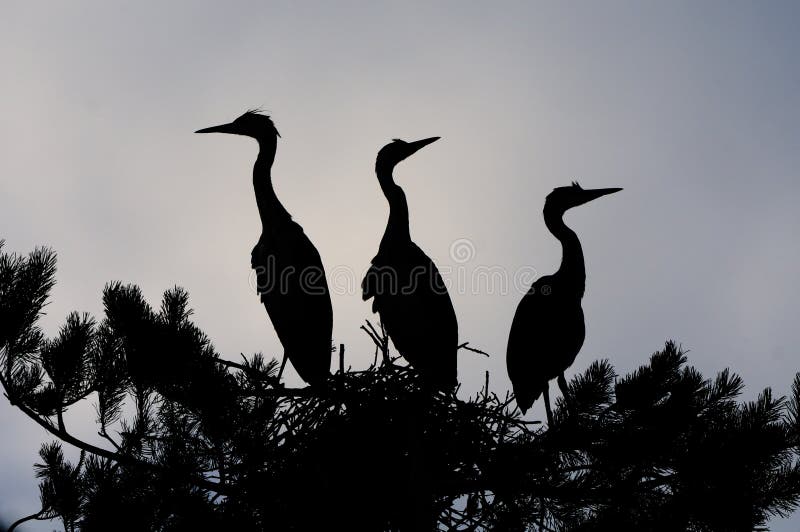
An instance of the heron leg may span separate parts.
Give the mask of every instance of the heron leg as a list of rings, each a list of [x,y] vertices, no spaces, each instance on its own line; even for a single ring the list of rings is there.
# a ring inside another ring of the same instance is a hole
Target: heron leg
[[[557,381],[563,397],[565,403],[568,409],[570,408],[570,398],[567,383],[562,372],[558,377]]]
[[[280,383],[282,376],[288,357],[286,352],[285,351],[283,357],[279,372],[276,379],[278,383]]]
[[[543,392],[543,396],[545,407],[548,423],[548,428],[553,426],[553,417],[550,404],[549,391],[549,383],[546,383]]]

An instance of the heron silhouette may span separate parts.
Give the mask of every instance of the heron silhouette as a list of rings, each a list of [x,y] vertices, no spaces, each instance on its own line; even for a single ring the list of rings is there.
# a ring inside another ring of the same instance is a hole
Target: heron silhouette
[[[433,137],[412,142],[396,139],[382,148],[377,155],[375,170],[381,188],[389,204],[389,219],[378,250],[362,283],[363,300],[373,299],[372,310],[379,313],[381,321],[399,353],[418,371],[425,381],[438,388],[452,388],[457,382],[458,325],[453,305],[436,265],[410,238],[408,205],[404,191],[394,182],[393,172],[395,165],[440,138]]]
[[[552,414],[549,398],[549,381],[556,378],[565,400],[569,400],[564,372],[573,363],[583,344],[585,336],[585,324],[581,302],[585,288],[585,266],[582,248],[576,233],[564,224],[563,216],[568,209],[581,205],[605,195],[617,192],[622,188],[584,189],[577,182],[569,186],[556,188],[547,196],[543,212],[546,227],[562,244],[562,262],[556,273],[538,278],[518,305],[511,327],[507,349],[507,369],[518,405],[524,414],[543,393],[548,423],[552,425]]]
[[[284,350],[284,356],[278,377],[279,381],[288,358],[303,381],[311,384],[322,382],[328,377],[331,363],[332,305],[323,265],[318,251],[276,196],[272,183],[271,168],[274,162],[279,134],[271,118],[256,111],[248,111],[230,123],[198,130],[197,133],[226,133],[252,137],[258,142],[259,151],[253,170],[253,185],[262,227],[260,239],[252,251],[251,264],[257,275],[258,291]]]

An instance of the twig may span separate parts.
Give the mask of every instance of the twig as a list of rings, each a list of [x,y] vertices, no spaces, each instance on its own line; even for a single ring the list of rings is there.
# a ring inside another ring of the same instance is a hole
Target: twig
[[[475,348],[469,347],[469,342],[465,342],[461,344],[460,344],[457,349],[464,349],[475,353],[480,354],[486,357],[490,357],[491,356],[487,353],[481,350]]]
[[[380,348],[381,347],[381,343],[379,339],[369,331],[363,324],[360,328],[360,329],[365,331],[366,333],[372,340],[375,343],[376,347]]]
[[[381,338],[382,340],[383,335],[378,333],[374,326],[372,324],[369,320],[365,320],[366,323],[369,328],[376,338]]]
[[[382,347],[384,359],[390,359],[389,348],[389,339],[384,325],[382,321],[379,322],[381,329]]]
[[[102,437],[111,443],[118,452],[121,452],[122,450],[121,446],[114,440],[108,435],[104,427],[101,431],[98,431],[98,435]]]
[[[369,320],[365,320],[366,323],[370,330],[368,331],[362,325],[362,329],[372,338],[374,343],[379,347],[382,352],[384,364],[392,362],[390,355],[389,357],[388,342],[388,336],[386,333],[385,328],[382,322],[378,322],[382,331],[379,333]]]
[[[246,365],[223,359],[217,358],[216,362],[226,367],[236,369],[241,371],[251,378],[259,381],[266,382],[275,386],[280,386],[280,382],[276,377],[262,374],[253,368]]]
[[[237,369],[250,374],[257,373],[252,368],[242,364],[235,362],[219,358],[215,359],[215,361],[220,364],[227,367]]]

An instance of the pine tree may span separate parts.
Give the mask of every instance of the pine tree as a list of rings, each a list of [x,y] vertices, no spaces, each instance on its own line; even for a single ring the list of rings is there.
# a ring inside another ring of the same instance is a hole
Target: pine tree
[[[410,368],[398,364],[381,329],[368,323],[364,328],[376,344],[374,364],[362,371],[345,370],[342,351],[340,368],[324,387],[289,389],[276,382],[277,362],[256,354],[234,363],[221,358],[205,334],[192,323],[187,293],[178,287],[166,291],[158,309],[151,308],[136,286],[111,283],[103,291],[104,317],[99,322],[87,314],[70,314],[56,336],[48,339],[36,325],[55,280],[55,254],[39,248],[26,257],[4,253],[0,242],[0,380],[8,400],[57,439],[42,445],[34,472],[40,480],[40,511],[22,519],[59,519],[66,530],[426,530],[750,530],[794,511],[800,499],[800,376],[795,376],[790,397],[774,397],[768,388],[754,402],[738,402],[744,382],[726,369],[710,380],[689,365],[681,347],[670,341],[634,373],[618,377],[608,361],[596,361],[569,383],[569,401],[557,401],[551,428],[522,419],[511,395],[498,396],[486,386],[470,400],[460,400],[453,392],[431,391]],[[76,439],[65,424],[63,412],[83,399],[93,401],[103,446]],[[63,443],[81,450],[74,464],[64,457]]]

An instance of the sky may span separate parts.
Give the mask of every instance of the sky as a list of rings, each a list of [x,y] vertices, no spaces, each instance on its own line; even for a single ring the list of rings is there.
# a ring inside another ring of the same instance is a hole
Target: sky
[[[792,2],[324,2],[49,2],[6,0],[0,22],[0,236],[9,251],[24,253],[44,244],[58,252],[58,279],[41,325],[52,335],[72,309],[101,315],[101,290],[112,279],[138,284],[154,306],[164,291],[177,284],[189,290],[195,320],[227,359],[258,352],[280,357],[280,344],[252,287],[249,253],[261,232],[250,180],[257,144],[243,137],[193,134],[196,129],[230,121],[248,108],[263,107],[281,132],[273,175],[278,196],[320,250],[333,292],[334,342],[347,344],[347,364],[360,369],[372,362],[372,344],[358,327],[372,314],[357,288],[383,233],[388,210],[373,173],[376,151],[392,139],[443,138],[400,164],[395,173],[409,200],[412,237],[436,262],[449,284],[462,340],[491,354],[489,358],[462,351],[458,365],[463,397],[477,390],[487,370],[495,392],[509,389],[504,360],[508,331],[517,303],[534,278],[557,270],[561,248],[542,223],[542,207],[548,191],[577,179],[584,187],[624,187],[624,191],[575,209],[565,219],[583,241],[587,272],[585,344],[571,371],[583,371],[594,359],[609,358],[621,375],[636,368],[671,338],[688,350],[689,361],[708,376],[728,366],[745,379],[747,400],[767,386],[785,395],[797,370],[794,304],[800,297],[795,264],[799,262],[800,68],[797,59],[800,5]],[[38,491],[32,468],[40,442],[51,439],[31,421],[0,400],[0,521],[38,511]],[[67,419],[74,432],[91,440],[94,433],[92,406],[83,403]],[[773,530],[797,530],[800,517],[772,522]],[[20,530],[51,530],[57,523],[34,523]],[[287,369],[288,383],[300,383]]]

